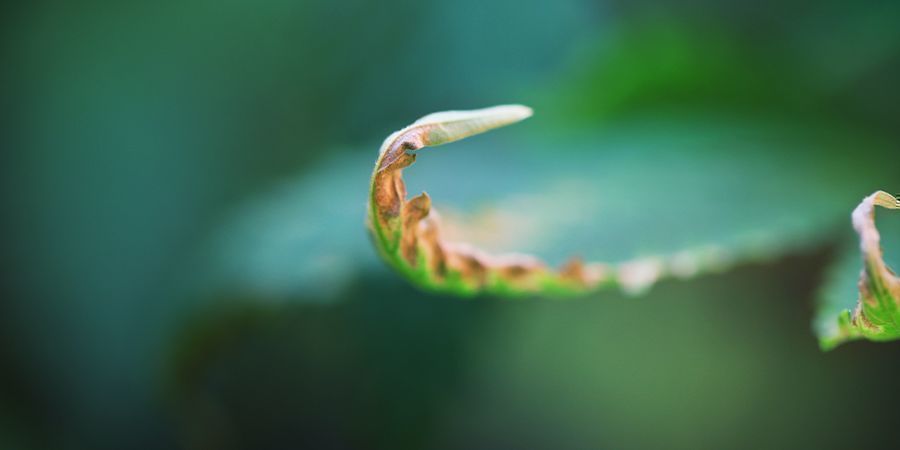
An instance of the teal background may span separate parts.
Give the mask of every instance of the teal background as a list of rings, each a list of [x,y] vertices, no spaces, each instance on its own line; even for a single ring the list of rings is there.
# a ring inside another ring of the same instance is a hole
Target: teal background
[[[656,114],[696,119],[742,117],[764,118],[787,129],[820,130],[848,127],[878,143],[887,156],[879,160],[887,182],[846,194],[853,200],[877,188],[900,190],[900,90],[900,4],[893,2],[585,1],[203,1],[170,2],[42,1],[4,5],[1,25],[4,120],[0,180],[3,217],[0,322],[0,447],[16,449],[191,448],[621,448],[848,447],[894,442],[898,344],[855,343],[822,354],[809,325],[828,264],[851,237],[847,220],[822,220],[829,237],[770,261],[748,263],[690,281],[667,281],[637,300],[612,292],[574,301],[478,299],[469,301],[421,293],[378,263],[362,228],[366,182],[379,143],[388,133],[431,111],[523,102],[547,119],[534,125],[546,136],[614,127],[616,122]],[[271,230],[291,234],[292,213],[339,231],[334,241],[310,240],[258,265],[228,265],[255,256]],[[510,170],[469,181],[497,186],[528,184]],[[822,150],[807,165],[838,165],[848,150]],[[286,192],[287,209],[265,207],[271,192]],[[349,257],[330,264],[318,256],[331,250]],[[333,208],[328,199],[354,196],[360,201]],[[853,206],[835,198],[831,206],[849,213]],[[548,161],[566,152],[547,147]],[[653,133],[637,125],[631,134]]]

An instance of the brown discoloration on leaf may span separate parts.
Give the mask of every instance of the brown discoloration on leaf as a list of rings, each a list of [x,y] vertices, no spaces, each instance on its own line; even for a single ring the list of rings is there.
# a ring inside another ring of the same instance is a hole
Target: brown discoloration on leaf
[[[532,256],[520,254],[508,254],[497,256],[488,255],[487,259],[489,266],[494,268],[497,279],[505,283],[509,283],[523,291],[528,292],[537,292],[540,288],[540,281],[542,278],[552,274],[544,263]]]
[[[858,305],[854,310],[851,317],[851,325],[852,325],[861,329],[865,329],[871,332],[878,332],[880,328],[872,323],[866,316],[862,305]]]
[[[408,263],[413,267],[417,266],[418,246],[420,238],[420,222],[429,214],[431,206],[430,199],[427,194],[423,193],[404,204],[402,214],[402,224],[401,251]]]
[[[569,278],[575,280],[584,280],[584,261],[579,257],[571,257],[560,269],[560,275],[565,278]]]
[[[611,279],[612,271],[609,265],[601,263],[593,263],[587,264],[579,257],[573,257],[566,262],[560,269],[559,274],[561,278],[576,285],[585,289],[592,289]]]
[[[409,130],[399,135],[393,135],[385,143],[377,163],[372,186],[373,200],[378,210],[378,218],[382,226],[386,228],[390,227],[387,221],[400,215],[407,192],[402,177],[402,169],[412,164],[415,160],[415,155],[408,152],[420,149],[424,145],[422,134],[426,130],[418,128]]]
[[[513,281],[519,280],[528,276],[535,268],[535,267],[520,263],[513,263],[500,266],[497,269],[503,278]]]
[[[488,263],[486,264],[487,256],[479,250],[464,244],[460,244],[444,243],[443,247],[448,269],[459,273],[462,279],[473,287],[480,288],[485,285],[487,278]]]
[[[432,213],[420,222],[419,229],[419,238],[420,244],[426,251],[426,259],[429,264],[429,268],[434,277],[441,281],[445,277],[447,272],[446,255],[441,244],[440,239],[439,222],[436,213]]]
[[[409,268],[415,268],[423,258],[433,282],[442,282],[450,271],[458,273],[462,281],[476,290],[486,286],[491,275],[515,285],[527,285],[527,290],[538,290],[537,275],[546,273],[545,265],[530,257],[517,255],[493,256],[467,245],[444,242],[441,237],[439,217],[432,209],[430,198],[424,193],[407,201],[405,185],[402,178],[402,170],[416,161],[413,152],[427,146],[446,143],[519,120],[530,115],[528,108],[516,106],[489,108],[481,115],[477,112],[461,112],[439,113],[424,117],[409,127],[391,135],[384,143],[373,175],[371,201],[374,207],[370,211],[370,222],[377,221],[380,229],[374,232],[392,237],[399,230],[399,254]]]
[[[900,209],[900,199],[883,191],[878,191],[864,199],[852,214],[853,225],[860,237],[860,247],[863,255],[864,267],[861,273],[858,285],[860,293],[857,306],[851,316],[851,324],[872,333],[879,333],[884,329],[885,317],[895,317],[900,305],[900,280],[889,266],[885,264],[880,243],[880,235],[875,225],[875,207],[879,206],[888,209]],[[893,323],[894,328],[899,324]]]
[[[401,169],[410,165],[415,161],[415,154],[408,153],[422,148],[427,145],[427,134],[430,128],[426,126],[420,127],[414,127],[402,132],[391,141],[385,148],[379,161],[377,172],[383,172]]]
[[[417,160],[414,152],[425,147],[445,144],[524,119],[531,115],[530,109],[515,104],[472,111],[451,111],[428,115],[390,136],[384,142],[373,174],[370,199],[369,222],[382,255],[395,267],[407,274],[411,279],[431,288],[441,288],[450,283],[455,285],[449,289],[469,292],[490,291],[515,294],[548,292],[577,294],[587,292],[609,283],[617,283],[630,293],[642,291],[666,273],[664,262],[654,258],[625,263],[615,267],[600,263],[586,264],[579,259],[571,260],[557,271],[534,257],[516,254],[492,255],[470,245],[445,241],[441,234],[440,219],[433,209],[429,197],[424,193],[408,201],[401,171]],[[703,265],[691,259],[691,272]]]
[[[404,185],[398,172],[383,172],[376,175],[376,179],[374,183],[374,201],[379,210],[380,217],[385,218],[391,218],[399,216],[403,198],[406,194]]]
[[[867,275],[865,270],[860,272],[860,277],[857,286],[860,294],[859,299],[860,303],[866,303],[871,306],[877,306],[878,302],[875,296],[870,288],[871,282],[870,278]],[[861,305],[859,305],[855,311],[857,313],[862,313]]]

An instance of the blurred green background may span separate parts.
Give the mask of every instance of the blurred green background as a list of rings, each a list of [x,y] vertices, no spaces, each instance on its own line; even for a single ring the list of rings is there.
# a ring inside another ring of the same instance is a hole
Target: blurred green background
[[[848,215],[860,198],[878,188],[900,192],[900,2],[515,0],[180,2],[39,1],[5,5],[2,20],[4,129],[0,179],[4,215],[0,317],[0,449],[217,448],[753,448],[857,447],[873,441],[893,442],[897,421],[899,344],[853,343],[822,354],[810,327],[818,294],[829,281],[829,264],[852,242]],[[577,232],[564,241],[532,240],[525,248],[550,254],[588,248],[589,257],[614,259],[712,242],[754,257],[690,281],[666,281],[636,300],[612,291],[573,301],[451,298],[420,293],[378,262],[362,227],[367,183],[381,138],[430,111],[485,107],[503,102],[533,105],[538,115],[525,124],[427,155],[410,173],[413,186],[464,210],[530,189],[555,186],[541,176],[585,180],[612,199],[613,217],[587,211],[571,220]],[[662,202],[659,212],[623,200],[631,197]]]

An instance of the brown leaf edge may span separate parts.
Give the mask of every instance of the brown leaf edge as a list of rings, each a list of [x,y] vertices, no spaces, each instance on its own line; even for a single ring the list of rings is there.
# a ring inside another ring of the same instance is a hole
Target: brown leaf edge
[[[662,278],[667,276],[686,278],[699,272],[724,267],[729,263],[726,253],[715,247],[700,248],[664,257],[649,257],[618,264],[598,262],[586,263],[578,258],[572,258],[559,269],[552,268],[534,256],[522,254],[493,255],[465,243],[446,242],[442,239],[440,217],[432,207],[430,197],[425,192],[408,200],[402,171],[415,162],[418,150],[447,143],[517,122],[531,116],[531,109],[520,105],[505,105],[476,110],[434,113],[423,117],[407,127],[390,135],[383,143],[371,178],[367,223],[374,244],[383,259],[417,285],[429,290],[467,296],[483,293],[505,296],[538,295],[578,295],[604,288],[619,287],[627,293],[641,293]]]
[[[876,206],[894,210],[900,209],[900,199],[884,191],[877,191],[865,198],[855,209],[852,214],[852,224],[859,237],[863,263],[858,283],[859,295],[855,310],[843,310],[838,317],[837,333],[822,338],[821,343],[822,348],[827,350],[847,341],[863,338],[875,341],[883,341],[900,339],[900,280],[895,273],[884,261],[880,242],[881,238],[875,224],[875,214]]]

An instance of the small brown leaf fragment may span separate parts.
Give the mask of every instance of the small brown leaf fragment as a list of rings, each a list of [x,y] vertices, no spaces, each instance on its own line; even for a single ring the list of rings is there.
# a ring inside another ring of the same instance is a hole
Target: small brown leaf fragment
[[[427,259],[429,263],[429,267],[433,275],[440,280],[446,276],[447,271],[446,256],[440,240],[439,223],[437,213],[432,211],[431,214],[424,218],[420,223],[418,236],[421,244],[427,253]]]
[[[419,229],[420,222],[429,214],[431,205],[430,198],[425,192],[404,203],[402,216],[403,218],[401,244],[401,252],[412,268],[417,265]]]
[[[487,277],[486,268],[480,251],[463,244],[449,244],[445,246],[447,258],[447,264],[450,269],[458,271],[462,279],[473,283],[475,288],[479,288],[485,285]]]
[[[504,266],[499,266],[497,269],[503,278],[513,281],[523,278],[529,274],[534,268],[524,264],[516,263],[512,263]]]
[[[402,201],[406,195],[405,186],[398,172],[383,172],[375,175],[374,189],[373,196],[381,219],[387,219],[399,216],[401,209]]]
[[[559,271],[560,278],[566,281],[571,282],[585,289],[591,289],[596,287],[609,279],[611,273],[611,269],[607,264],[597,263],[585,264],[583,260],[579,257],[573,257],[562,266]]]
[[[415,155],[410,152],[420,149],[426,145],[424,133],[427,133],[427,127],[417,127],[404,131],[385,147],[382,154],[377,171],[382,172],[401,169],[410,165],[415,161]]]
[[[529,255],[517,254],[507,254],[495,256],[491,255],[486,256],[488,265],[495,273],[499,280],[509,285],[516,286],[523,290],[536,292],[539,288],[538,282],[540,276],[544,275],[548,272],[545,264],[538,259]]]
[[[378,210],[377,219],[382,229],[388,231],[392,230],[392,224],[388,223],[391,219],[400,216],[407,193],[402,177],[402,169],[412,164],[415,160],[415,155],[407,152],[421,148],[423,144],[421,130],[412,129],[400,134],[395,133],[385,141],[373,175],[372,190],[372,200]]]
[[[584,268],[585,268],[583,260],[578,257],[572,257],[561,267],[559,272],[562,279],[571,281],[583,286],[587,286],[588,283]]]

